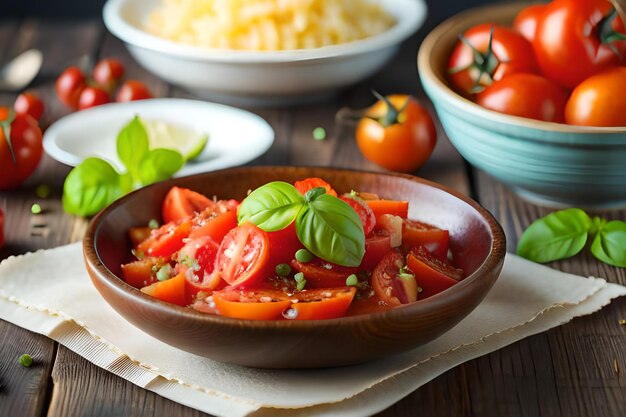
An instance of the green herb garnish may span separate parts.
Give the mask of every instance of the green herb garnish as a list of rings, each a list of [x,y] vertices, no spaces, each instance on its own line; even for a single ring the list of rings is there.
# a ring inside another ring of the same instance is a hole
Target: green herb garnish
[[[294,278],[296,282],[296,286],[299,291],[301,291],[303,290],[305,286],[307,281],[306,280],[303,273],[301,272],[299,272],[294,275]]]

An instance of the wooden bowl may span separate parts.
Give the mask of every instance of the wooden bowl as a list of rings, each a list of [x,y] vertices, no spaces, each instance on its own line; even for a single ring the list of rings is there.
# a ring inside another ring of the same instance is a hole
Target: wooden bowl
[[[506,246],[503,231],[492,215],[472,200],[442,186],[409,175],[372,173],[327,168],[299,167],[251,167],[230,169],[170,180],[143,188],[118,200],[93,219],[83,242],[87,269],[96,288],[112,307],[132,324],[162,341],[183,350],[219,361],[262,368],[314,368],[357,364],[417,347],[439,336],[457,324],[479,304],[497,279],[503,264]],[[250,321],[211,315],[159,301],[126,284],[120,277],[120,265],[129,261],[131,247],[127,233],[129,227],[147,224],[150,219],[160,218],[161,202],[172,185],[187,187],[210,196],[243,199],[247,191],[274,180],[294,181],[312,176],[324,178],[340,192],[348,192],[353,189],[373,192],[392,199],[410,200],[410,217],[426,221],[450,231],[450,246],[458,265],[470,274],[462,282],[433,297],[388,311],[327,320],[311,321]]]

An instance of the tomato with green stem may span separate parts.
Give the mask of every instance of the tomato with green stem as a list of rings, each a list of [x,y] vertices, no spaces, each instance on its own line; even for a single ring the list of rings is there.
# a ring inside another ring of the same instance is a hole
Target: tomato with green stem
[[[27,114],[15,114],[15,110],[0,106],[0,190],[4,190],[16,188],[34,172],[40,161],[43,153],[42,134],[37,122],[34,118]]]

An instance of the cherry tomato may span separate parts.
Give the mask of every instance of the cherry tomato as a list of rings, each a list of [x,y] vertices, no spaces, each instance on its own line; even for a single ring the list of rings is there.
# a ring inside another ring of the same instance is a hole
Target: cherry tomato
[[[173,186],[167,194],[163,202],[162,209],[162,215],[164,222],[178,221],[188,217],[196,212],[200,212],[207,208],[216,205],[213,201],[203,195],[188,189],[175,186]]]
[[[189,238],[191,239],[195,239],[199,237],[209,237],[218,245],[229,231],[237,226],[237,222],[236,213],[231,210],[223,212],[212,211],[212,208],[207,208],[202,212],[193,217],[192,224],[192,229]],[[207,216],[206,212],[210,212],[211,213]]]
[[[537,4],[525,8],[515,17],[513,24],[513,28],[530,42],[534,40],[538,23],[545,9],[545,4]]]
[[[367,236],[365,240],[365,253],[362,261],[358,269],[362,271],[371,271],[380,261],[385,255],[385,254],[391,250],[390,237],[389,235],[379,234],[372,234],[374,235]]]
[[[429,158],[436,144],[436,131],[434,123],[428,112],[412,97],[405,95],[392,95],[380,100],[366,111],[366,115],[359,121],[356,132],[357,144],[365,158],[389,170],[405,172],[411,172],[422,166]]]
[[[426,223],[421,222],[414,220],[405,219],[403,224],[402,243],[408,250],[416,247],[423,246],[436,257],[444,261],[448,259],[449,238],[449,234],[448,230],[441,229]]]
[[[72,66],[63,71],[56,81],[55,86],[57,96],[62,103],[73,109],[78,109],[80,96],[82,92],[87,86],[87,81],[85,76],[81,70],[77,66]]]
[[[294,187],[303,195],[304,195],[310,190],[314,188],[321,187],[326,188],[326,193],[336,197],[337,195],[336,191],[332,188],[333,187],[321,178],[311,177],[313,178],[308,178],[294,183]]]
[[[116,98],[116,102],[124,102],[140,100],[153,98],[153,95],[145,84],[139,81],[135,80],[128,80],[123,83],[118,92]]]
[[[191,231],[191,223],[190,219],[186,219],[179,222],[173,222],[167,223],[157,229],[151,231],[150,236],[138,245],[136,249],[138,253],[148,256],[159,256],[167,258],[171,257],[177,251],[184,246],[184,239],[188,237]]]
[[[149,227],[131,227],[129,230],[129,236],[134,248],[138,246],[138,245],[149,237],[152,230],[154,230]]]
[[[359,197],[347,194],[339,198],[351,206],[355,211],[359,217],[363,226],[365,236],[369,235],[374,228],[376,224],[376,218],[374,213],[367,203]]]
[[[282,313],[289,308],[292,303],[286,294],[282,292],[273,290],[240,290],[226,289],[219,291],[213,292],[213,299],[220,315],[235,318],[253,320],[269,320],[282,318]]]
[[[294,302],[290,307],[298,313],[294,316],[296,320],[319,320],[337,318],[345,315],[356,293],[356,287],[343,287],[337,288],[329,288],[313,290],[308,290],[296,293],[290,298]]]
[[[93,77],[96,83],[97,83],[104,89],[110,92],[123,77],[125,70],[123,65],[119,60],[112,58],[107,58],[99,61],[95,66],[93,72]]]
[[[604,0],[560,0],[547,4],[537,27],[535,39],[533,43],[539,65],[544,75],[555,82],[569,88],[573,88],[587,78],[607,68],[619,65],[621,56],[626,52],[626,41],[611,41],[610,37],[612,33],[625,31],[620,18],[608,19],[613,9],[611,2]]]
[[[347,277],[358,272],[358,268],[340,266],[315,257],[312,261],[304,263],[294,259],[291,262],[291,267],[297,272],[302,272],[306,281],[307,288],[324,288],[345,286]]]
[[[561,87],[538,75],[532,74],[513,74],[500,80],[485,88],[477,97],[476,102],[484,108],[503,113],[533,119],[561,123],[564,119],[564,109],[567,98],[567,94]]]
[[[371,282],[372,288],[378,297],[388,305],[395,306],[411,302],[417,299],[419,289],[416,283],[415,277],[404,270],[406,266],[404,255],[398,251],[389,251],[372,271]]]
[[[27,114],[16,114],[13,120],[8,120],[9,114],[9,109],[3,106],[0,110],[0,144],[0,190],[12,189],[18,186],[34,172],[38,165],[41,159],[43,151],[41,131],[36,120]],[[10,125],[10,141],[7,141],[5,133]]]
[[[409,252],[407,259],[408,268],[414,273],[419,286],[422,290],[419,295],[420,299],[426,298],[436,294],[454,285],[463,278],[463,271],[454,267],[447,263],[437,258],[429,252],[423,246]]]
[[[365,200],[368,205],[372,210],[377,220],[381,216],[385,214],[389,214],[401,217],[402,218],[407,218],[408,214],[408,210],[409,202],[407,201],[391,200],[378,199],[374,200]]]
[[[528,40],[513,30],[501,26],[489,24],[482,24],[471,28],[463,34],[463,39],[458,41],[448,61],[448,77],[451,84],[458,92],[466,96],[480,91],[484,87],[513,73],[535,73],[537,66],[532,46]],[[491,38],[491,51],[489,51],[490,40]],[[478,59],[475,50],[480,55]]]
[[[266,232],[249,222],[246,222],[231,230],[224,238],[219,248],[215,263],[216,272],[219,273],[221,278],[233,287],[243,286],[250,287],[265,277],[269,255],[269,241]]]
[[[198,293],[202,292],[209,294],[214,290],[219,287],[222,282],[221,278],[218,274],[214,274],[215,261],[219,245],[210,236],[205,236],[192,239],[190,238],[179,251],[177,257],[177,262],[185,266],[185,295],[187,304],[193,303],[197,297]]]
[[[174,277],[163,281],[159,281],[145,287],[141,288],[141,292],[163,301],[181,306],[187,306],[185,296],[185,275],[183,271]]]
[[[566,105],[565,118],[566,123],[575,125],[596,126],[626,126],[626,67],[617,67],[593,76],[585,80],[574,89]]]
[[[2,209],[0,209],[0,248],[1,250],[4,245],[5,241],[4,236],[4,213]]]
[[[102,88],[89,86],[83,89],[80,95],[78,105],[79,110],[83,110],[89,108],[109,103],[110,102],[110,98],[107,92],[105,92]]]
[[[146,257],[146,258],[125,264],[121,266],[122,274],[125,281],[132,286],[139,289],[157,282],[156,273],[159,268],[167,263],[165,258],[157,257]]]
[[[42,100],[35,94],[31,92],[24,92],[19,95],[16,100],[14,104],[14,109],[17,114],[28,114],[36,120],[40,120],[42,115],[44,111],[44,105]]]

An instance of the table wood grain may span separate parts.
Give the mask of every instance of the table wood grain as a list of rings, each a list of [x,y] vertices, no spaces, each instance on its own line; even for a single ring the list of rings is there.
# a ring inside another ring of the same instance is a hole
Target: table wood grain
[[[614,417],[626,415],[626,326],[620,325],[619,320],[626,317],[626,299],[618,299],[598,313],[577,319],[555,329],[525,339],[492,353],[455,367],[379,414],[384,417],[429,416],[519,416],[563,417],[590,416]],[[71,416],[201,416],[206,415],[149,392],[97,367],[51,340],[0,320],[0,417]],[[372,102],[371,87],[385,94],[397,92],[411,93],[428,103],[419,85],[415,57],[424,30],[404,44],[401,53],[381,73],[361,84],[340,93],[327,102],[283,109],[250,109],[265,118],[276,131],[276,140],[269,152],[250,164],[309,165],[332,166],[378,171],[377,167],[362,158],[355,144],[353,127],[335,125],[334,114],[341,107],[364,108]],[[44,51],[44,67],[31,87],[46,103],[44,126],[69,113],[54,97],[54,79],[63,68],[81,61],[113,56],[120,58],[126,65],[128,77],[144,80],[158,96],[193,97],[189,93],[164,83],[135,64],[120,42],[107,33],[99,21],[31,20],[0,20],[0,64],[27,48],[36,47]],[[40,167],[20,190],[0,193],[0,205],[6,212],[5,230],[7,245],[0,253],[1,258],[80,240],[87,221],[63,213],[60,199],[63,181],[70,169],[45,156]],[[438,125],[439,142],[431,161],[415,174],[447,185],[475,198],[499,219],[507,234],[509,250],[513,250],[523,229],[538,217],[547,214],[549,210],[520,200],[502,185],[481,172],[473,171],[456,152]],[[601,264],[587,254],[570,260],[552,263],[552,267],[576,274],[604,277],[613,282],[626,284],[626,270]],[[39,184],[49,185],[53,193],[46,199],[37,199],[34,189]],[[33,356],[36,364],[30,368],[19,366],[18,357],[27,352]],[[325,141],[313,141],[312,129],[323,126],[329,135]],[[626,210],[598,213],[611,218],[626,220]],[[0,93],[0,105],[10,105],[15,98],[14,94]],[[32,216],[30,208],[35,201],[44,208],[42,215]],[[435,22],[429,21],[424,28],[431,28]]]

